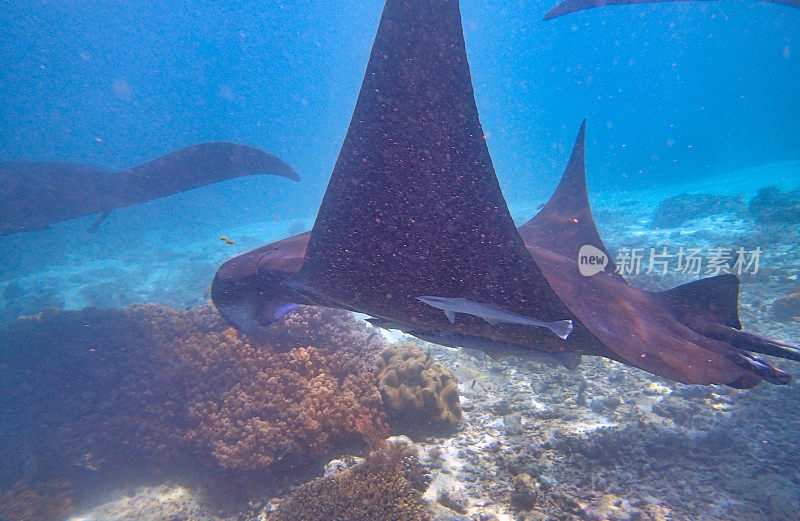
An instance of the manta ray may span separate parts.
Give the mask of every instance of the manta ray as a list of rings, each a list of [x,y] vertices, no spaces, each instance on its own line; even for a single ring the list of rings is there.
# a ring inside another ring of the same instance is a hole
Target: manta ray
[[[100,213],[92,228],[96,228],[110,211],[233,178],[257,174],[272,174],[295,180],[300,179],[292,168],[273,155],[254,147],[222,142],[211,142],[186,147],[127,170],[113,172],[87,165],[59,162],[0,162],[0,235],[47,228],[50,224],[92,214]]]
[[[577,266],[580,247],[588,245],[610,258],[592,219],[585,179],[585,121],[580,129],[566,171],[553,196],[536,216],[516,229],[496,178],[475,103],[457,0],[387,0],[352,119],[312,230],[231,258],[218,269],[210,291],[215,306],[227,321],[249,335],[265,335],[264,326],[278,320],[300,303],[339,308],[368,314],[376,325],[399,328],[410,334],[442,344],[472,346],[509,353],[549,353],[559,357],[570,354],[602,356],[681,382],[749,388],[763,380],[785,385],[791,376],[754,356],[752,351],[800,361],[800,354],[794,346],[742,331],[738,316],[738,278],[728,275],[696,281],[659,294],[628,285],[609,259],[603,271],[584,277]]]
[[[544,20],[548,20],[571,13],[592,8],[613,5],[640,3],[651,3],[673,1],[708,1],[706,0],[565,0],[552,9],[544,16]],[[768,2],[777,3],[800,8],[800,0],[763,0]]]

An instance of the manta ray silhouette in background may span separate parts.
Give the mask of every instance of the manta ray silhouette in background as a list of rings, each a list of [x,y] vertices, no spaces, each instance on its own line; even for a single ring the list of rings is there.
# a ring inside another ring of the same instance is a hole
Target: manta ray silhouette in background
[[[117,172],[111,172],[95,167],[73,163],[25,162],[0,162],[0,235],[46,228],[50,224],[96,213],[100,214],[93,225],[92,230],[114,209],[136,204],[237,177],[259,174],[273,174],[295,180],[299,179],[294,170],[278,158],[257,148],[232,143],[212,142],[186,147],[139,166]]]
[[[685,383],[751,387],[762,380],[785,385],[790,376],[753,356],[750,351],[800,360],[795,347],[741,331],[737,313],[738,281],[733,275],[701,280],[663,293],[645,292],[626,283],[609,260],[605,270],[587,278],[578,270],[578,250],[589,244],[610,259],[592,218],[586,191],[584,157],[585,126],[581,127],[566,173],[553,196],[537,216],[517,230],[500,191],[478,117],[466,55],[457,0],[387,0],[355,110],[312,231],[273,243],[229,260],[217,272],[210,292],[215,306],[231,324],[251,335],[264,334],[264,326],[279,319],[298,304],[313,304],[358,311],[372,316],[375,324],[398,328],[426,340],[514,353],[536,352],[603,356]]]
[[[650,3],[674,1],[708,1],[706,0],[565,0],[552,9],[544,16],[544,20],[547,20],[575,12],[597,7],[601,7],[611,5],[616,5],[642,3]],[[788,5],[793,7],[800,8],[800,0],[764,0],[764,1]]]

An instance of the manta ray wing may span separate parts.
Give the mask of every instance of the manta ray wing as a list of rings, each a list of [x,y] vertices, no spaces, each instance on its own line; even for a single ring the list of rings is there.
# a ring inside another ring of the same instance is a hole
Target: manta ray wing
[[[133,204],[166,196],[210,184],[244,176],[262,174],[271,174],[294,180],[299,180],[296,172],[279,158],[258,148],[238,144],[222,142],[210,142],[185,147],[119,173],[120,182],[124,185],[129,204]]]
[[[544,20],[549,20],[561,16],[583,10],[610,5],[616,5],[640,3],[651,3],[671,1],[709,1],[707,0],[565,0],[554,7],[544,16]],[[787,5],[793,7],[800,7],[800,0],[764,0],[767,1]]]
[[[580,249],[586,245],[591,245],[603,252],[608,260],[605,272],[616,278],[623,279],[616,271],[616,265],[600,237],[595,224],[590,207],[585,176],[585,137],[586,121],[583,120],[566,169],[556,190],[544,207],[530,220],[518,228],[519,232],[526,244],[546,245],[550,249],[570,259],[578,259]]]
[[[444,322],[441,312],[419,302],[415,296],[433,294],[467,298],[499,305],[512,311],[549,320],[566,318],[566,312],[529,256],[509,214],[492,165],[475,104],[457,0],[387,0],[353,117],[311,234],[306,260],[298,280],[318,292],[357,311],[406,323]]]
[[[233,143],[213,142],[199,144],[183,148],[127,170],[112,172],[86,165],[58,162],[0,162],[0,235],[47,228],[50,224],[100,212],[91,229],[96,228],[111,210],[136,204],[229,179],[248,175],[271,174],[297,180],[298,176],[288,165],[275,156],[257,148]]]
[[[565,173],[556,191],[540,213],[519,229],[530,253],[559,297],[592,335],[626,363],[680,382],[696,384],[726,384],[738,387],[751,387],[763,379],[779,384],[788,383],[788,375],[745,353],[726,337],[736,337],[739,344],[754,343],[752,336],[738,331],[741,327],[737,313],[738,282],[727,276],[698,281],[661,293],[642,290],[628,284],[612,270],[584,277],[578,269],[577,251],[581,244],[592,244],[608,254],[593,223],[586,190],[584,152],[585,121],[581,128]],[[761,349],[750,349],[791,358],[791,351],[769,340]],[[725,333],[719,333],[716,326],[725,328]]]

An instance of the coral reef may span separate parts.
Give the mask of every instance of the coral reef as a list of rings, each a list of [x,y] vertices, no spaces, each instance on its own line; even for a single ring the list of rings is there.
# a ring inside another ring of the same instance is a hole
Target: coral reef
[[[492,358],[431,346],[432,356],[454,370],[462,385],[460,402],[468,418],[452,436],[421,437],[414,442],[423,463],[428,465],[433,479],[423,498],[451,508],[440,519],[591,520],[665,521],[669,519],[702,519],[710,521],[748,520],[773,521],[796,518],[799,480],[788,478],[798,473],[796,418],[800,389],[792,386],[741,391],[714,386],[684,386],[608,361],[587,357],[576,372],[525,357]],[[463,517],[452,510],[465,504],[443,490],[460,488],[467,497],[468,511]],[[509,430],[510,414],[521,420]],[[797,321],[786,324],[786,331],[796,331]]]
[[[63,518],[74,509],[74,489],[70,482],[63,480],[54,480],[41,483],[35,486],[19,483],[0,495],[0,519],[7,520],[32,521],[51,521]]]
[[[775,320],[784,321],[800,318],[800,292],[795,292],[777,299],[771,304],[770,313]]]
[[[21,316],[36,314],[45,309],[63,307],[64,299],[49,285],[42,288],[27,285],[24,287],[13,281],[4,286],[0,294],[0,322],[8,322]]]
[[[768,224],[797,223],[800,212],[800,199],[797,192],[785,192],[774,186],[761,188],[758,192],[751,200],[749,204],[749,210],[751,214],[757,221]]]
[[[542,493],[529,474],[522,473],[515,476],[512,482],[513,488],[511,495],[511,503],[517,510],[531,510],[535,506],[542,501]]]
[[[420,493],[396,470],[389,466],[369,462],[345,470],[329,478],[319,478],[301,486],[279,504],[278,508],[267,517],[267,521],[423,521],[430,519],[430,514],[422,501]]]
[[[197,439],[210,442],[213,454],[222,467],[254,469],[263,468],[290,454],[319,455],[331,449],[333,441],[357,434],[357,419],[364,416],[382,421],[381,397],[369,373],[357,373],[358,364],[339,353],[325,357],[317,348],[297,348],[285,354],[266,354],[247,344],[233,345],[238,351],[228,352],[244,367],[259,368],[251,375],[241,379],[227,391],[193,407],[191,415],[198,420],[199,428],[191,432]]]
[[[269,344],[276,351],[284,352],[297,347],[313,346],[324,351],[346,353],[352,356],[353,360],[361,363],[364,371],[371,371],[377,353],[384,344],[379,336],[366,322],[354,320],[349,312],[323,307],[301,306],[282,319],[268,327],[266,333],[269,338]]]
[[[375,375],[378,380],[378,386],[387,403],[397,414],[405,419],[410,418],[434,423],[457,424],[461,418],[461,409],[458,390],[458,383],[452,372],[414,344],[407,343],[388,347],[381,352],[375,362]]]
[[[744,203],[741,196],[735,196],[694,193],[684,193],[679,195],[671,196],[662,201],[652,216],[651,225],[656,228],[674,228],[689,220],[721,214],[741,213],[744,209]]]
[[[132,467],[164,475],[163,469],[186,468],[260,470],[288,456],[315,457],[342,441],[361,438],[358,421],[368,417],[377,430],[383,425],[382,399],[372,375],[372,362],[382,345],[348,313],[307,308],[296,310],[272,345],[256,344],[227,326],[210,306],[185,311],[148,305],[115,310],[51,311],[10,323],[0,334],[0,391],[7,405],[0,409],[0,446],[17,446],[21,449],[0,454],[0,492],[23,478],[36,480],[46,476],[117,475]]]

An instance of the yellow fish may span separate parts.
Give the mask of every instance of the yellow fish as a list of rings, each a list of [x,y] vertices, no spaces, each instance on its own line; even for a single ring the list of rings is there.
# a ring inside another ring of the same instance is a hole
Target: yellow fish
[[[234,244],[236,243],[232,240],[224,236],[220,236],[219,239],[227,244]]]

